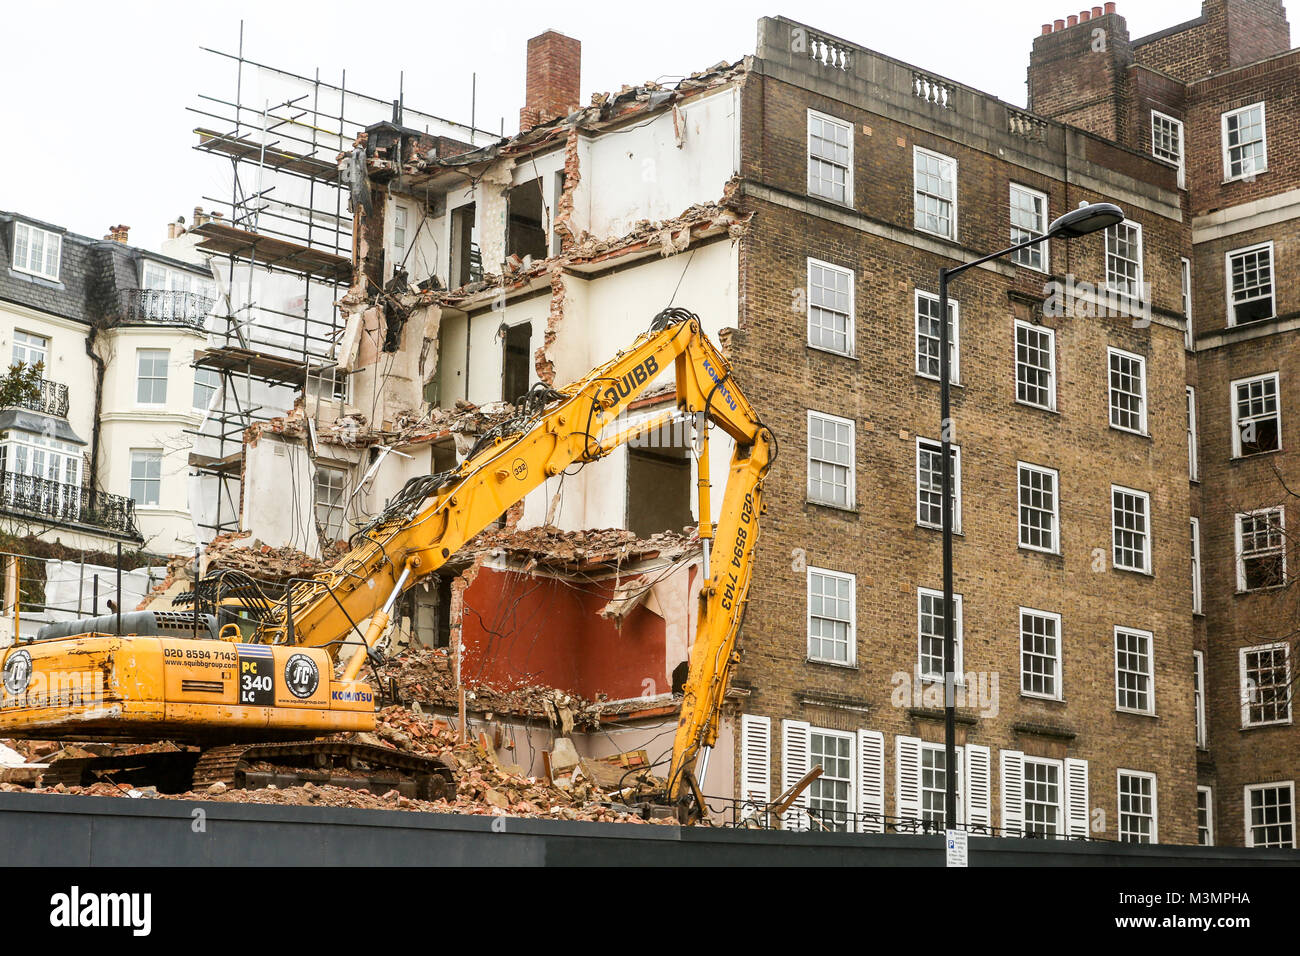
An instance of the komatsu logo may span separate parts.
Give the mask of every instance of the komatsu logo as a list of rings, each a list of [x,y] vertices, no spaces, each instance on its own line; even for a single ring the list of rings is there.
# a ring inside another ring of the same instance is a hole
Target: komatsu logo
[[[732,411],[736,411],[738,407],[736,399],[732,395],[724,381],[724,377],[719,375],[710,361],[706,359],[703,363],[704,368],[717,386],[716,390],[723,398],[728,406]]]
[[[331,691],[331,699],[335,701],[346,702],[360,702],[367,703],[373,701],[373,693],[368,691],[350,690],[345,691],[337,690]]]
[[[659,371],[658,361],[654,356],[650,356],[640,364],[617,380],[614,385],[606,389],[603,396],[607,408],[617,403],[618,399],[628,397],[633,389],[643,385]]]

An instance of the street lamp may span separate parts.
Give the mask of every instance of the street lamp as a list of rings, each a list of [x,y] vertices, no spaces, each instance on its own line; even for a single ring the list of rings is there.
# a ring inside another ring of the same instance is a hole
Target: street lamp
[[[1111,227],[1123,221],[1125,217],[1120,207],[1110,203],[1084,203],[1053,221],[1045,234],[1024,241],[1003,250],[954,267],[939,269],[940,348],[941,462],[942,535],[943,543],[943,608],[945,699],[945,828],[956,829],[957,823],[955,731],[955,663],[952,534],[953,519],[951,493],[951,444],[948,298],[947,291],[949,279],[970,268],[1054,238],[1072,239]]]

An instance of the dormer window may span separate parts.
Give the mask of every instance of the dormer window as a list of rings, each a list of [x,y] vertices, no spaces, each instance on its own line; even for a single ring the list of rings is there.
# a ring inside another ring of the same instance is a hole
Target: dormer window
[[[15,223],[13,268],[19,271],[58,281],[61,255],[61,236],[57,233],[35,227],[21,222]]]

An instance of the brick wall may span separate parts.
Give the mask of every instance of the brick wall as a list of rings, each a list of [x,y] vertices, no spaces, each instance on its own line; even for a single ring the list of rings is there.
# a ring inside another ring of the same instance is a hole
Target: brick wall
[[[792,717],[832,730],[875,729],[885,733],[887,813],[896,813],[894,735],[941,741],[942,722],[896,705],[894,674],[917,668],[917,586],[940,589],[940,534],[916,525],[915,438],[937,438],[938,386],[914,374],[914,291],[934,291],[940,258],[912,230],[912,150],[916,144],[952,156],[958,163],[959,242],[967,250],[988,251],[1007,244],[1010,180],[1048,192],[1051,216],[1082,201],[1108,198],[1001,160],[994,150],[953,142],[932,129],[850,106],[816,83],[816,90],[758,76],[747,83],[742,106],[742,163],[755,220],[741,248],[742,326],[732,345],[736,373],[782,444],[766,489],[768,505],[737,680],[752,688],[745,710],[774,718],[773,780],[781,780],[780,719]],[[1189,562],[1182,332],[1163,323],[1135,330],[1128,319],[1047,319],[1057,331],[1058,414],[1015,404],[1014,319],[1032,317],[1048,277],[1025,269],[967,273],[953,284],[961,315],[961,382],[952,399],[963,478],[962,531],[955,548],[956,590],[964,596],[965,670],[999,674],[998,714],[965,707],[958,740],[993,748],[993,823],[999,823],[997,750],[1090,760],[1092,808],[1104,810],[1105,836],[1116,836],[1116,768],[1156,772],[1159,782],[1162,841],[1194,842],[1195,755],[1189,679],[1193,633],[1186,581]],[[856,574],[856,663],[853,668],[807,662],[806,565]],[[854,270],[856,354],[848,358],[807,347],[807,314],[796,310],[809,256]],[[855,421],[856,509],[845,511],[807,503],[807,412],[810,408]],[[852,122],[855,193],[852,211],[806,198],[808,108]],[[1041,701],[1019,695],[1019,607],[1023,605],[1062,614],[1064,701]],[[1060,469],[1062,554],[1049,556],[1017,548],[1016,460]],[[1095,548],[1109,564],[1111,482],[1152,492],[1154,575],[1093,569]],[[1108,428],[1105,385],[1107,344],[1147,356],[1151,438],[1119,433]],[[1115,712],[1113,626],[1139,627],[1154,633],[1156,718]],[[1145,226],[1145,265],[1155,284],[1156,309],[1177,312],[1177,257],[1189,249],[1185,227],[1158,215],[1133,213]],[[1103,275],[1103,238],[1095,236],[1051,248],[1052,271],[1094,281]],[[1170,172],[1122,150],[1088,142],[1094,153],[1173,185]],[[895,231],[875,236],[872,223]]]
[[[1239,651],[1244,646],[1291,638],[1300,614],[1290,590],[1237,594],[1235,522],[1239,512],[1285,503],[1290,526],[1300,517],[1300,506],[1284,489],[1300,487],[1300,466],[1293,456],[1290,419],[1300,400],[1300,369],[1293,360],[1300,295],[1293,280],[1300,257],[1300,221],[1290,194],[1300,186],[1300,124],[1295,107],[1300,89],[1300,50],[1285,53],[1290,40],[1283,7],[1275,0],[1207,0],[1198,18],[1133,43],[1136,66],[1130,70],[1129,143],[1138,149],[1150,150],[1150,110],[1154,108],[1185,121],[1186,187],[1182,204],[1193,236],[1193,314],[1197,346],[1187,367],[1187,382],[1197,388],[1201,482],[1192,488],[1189,504],[1201,522],[1204,616],[1195,623],[1194,641],[1206,654],[1210,747],[1198,756],[1199,782],[1214,789],[1216,836],[1221,843],[1244,843],[1243,788],[1250,784],[1296,779],[1300,741],[1292,725],[1242,729]],[[1246,459],[1233,459],[1231,382],[1266,372],[1279,372],[1283,450]],[[1277,318],[1245,328],[1228,329],[1228,251],[1271,240]],[[1257,175],[1225,182],[1222,123],[1224,112],[1264,102],[1269,164]],[[1077,69],[1067,61],[1056,73],[1040,72],[1037,90],[1044,102],[1056,103],[1078,94]],[[1048,39],[1035,39],[1035,57]]]

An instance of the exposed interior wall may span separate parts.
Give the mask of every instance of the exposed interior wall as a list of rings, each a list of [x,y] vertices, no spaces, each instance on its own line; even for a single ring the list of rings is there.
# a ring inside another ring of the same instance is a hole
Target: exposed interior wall
[[[624,235],[640,220],[656,221],[674,217],[693,204],[718,200],[728,179],[739,172],[739,87],[734,84],[700,96],[641,124],[635,123],[621,130],[590,138],[587,152],[581,157],[582,177],[575,195],[575,225],[599,237]]]
[[[597,581],[521,573],[494,559],[481,567],[464,592],[459,628],[463,645],[462,680],[465,684],[484,683],[501,689],[524,684],[550,686],[590,699],[624,700],[661,695],[671,690],[672,671],[685,659],[684,649],[694,622],[683,610],[690,605],[691,590],[698,589],[696,563],[686,562],[670,570],[658,565],[643,571],[653,583],[645,603],[632,609],[619,624],[599,613],[612,598],[619,579],[613,576]],[[623,571],[623,580],[635,572]]]
[[[315,467],[308,455],[305,443],[300,440],[284,440],[273,434],[263,434],[254,442],[245,444],[245,475],[241,526],[254,539],[273,546],[290,546],[313,556],[321,554],[319,540],[316,532],[314,486]],[[354,487],[361,452],[330,445],[318,460],[320,464],[349,469],[350,474],[349,488]]]

